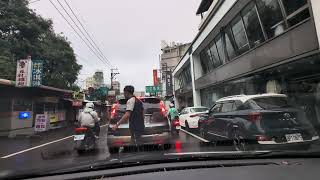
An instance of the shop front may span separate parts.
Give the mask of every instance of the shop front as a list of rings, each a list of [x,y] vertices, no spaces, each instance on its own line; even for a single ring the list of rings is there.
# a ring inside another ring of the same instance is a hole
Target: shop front
[[[45,115],[47,118],[48,126],[40,129],[47,131],[51,129],[59,128],[68,126],[73,120],[70,113],[72,113],[72,104],[64,99],[67,97],[72,97],[72,91],[59,89],[45,86],[20,88],[14,86],[14,83],[4,83],[0,80],[0,135],[4,136],[28,135],[37,133],[37,128],[35,128],[36,121],[37,119],[37,115]]]

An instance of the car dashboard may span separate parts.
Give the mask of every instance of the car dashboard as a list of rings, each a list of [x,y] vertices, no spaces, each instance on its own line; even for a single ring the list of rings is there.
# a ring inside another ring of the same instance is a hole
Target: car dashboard
[[[231,180],[235,179],[240,180],[271,180],[269,179],[278,180],[296,180],[300,179],[309,180],[313,180],[318,179],[319,176],[320,158],[300,159],[273,159],[241,160],[206,161],[179,162],[175,163],[169,163],[149,165],[135,166],[130,167],[106,170],[83,172],[45,177],[40,177],[39,179],[98,179],[136,180],[140,180],[144,179],[149,180],[165,180],[169,179],[182,180],[192,180],[196,179],[209,180]]]

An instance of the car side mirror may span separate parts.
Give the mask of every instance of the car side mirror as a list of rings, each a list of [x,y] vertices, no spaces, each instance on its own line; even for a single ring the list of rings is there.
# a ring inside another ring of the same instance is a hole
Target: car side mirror
[[[209,110],[206,110],[205,113],[209,114]]]

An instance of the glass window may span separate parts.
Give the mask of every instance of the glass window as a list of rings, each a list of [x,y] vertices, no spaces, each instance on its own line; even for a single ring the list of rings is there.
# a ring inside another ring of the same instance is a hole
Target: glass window
[[[229,61],[230,60],[231,60],[236,57],[235,44],[231,31],[230,27],[227,27],[224,35],[225,37],[225,45],[227,52]]]
[[[222,112],[221,111],[222,104],[219,103],[217,104],[212,108],[211,112],[216,113]]]
[[[261,26],[256,9],[254,3],[251,3],[242,11],[243,19],[246,30],[249,42],[251,47],[254,47],[265,41],[265,40]]]
[[[216,39],[216,44],[219,56],[223,64],[226,62],[225,59],[225,55],[223,46],[222,37],[220,34]]]
[[[249,46],[243,22],[241,17],[239,16],[238,16],[231,22],[231,26],[235,41],[236,44],[238,48],[238,53],[241,54],[249,50]]]
[[[207,74],[209,71],[208,67],[206,61],[207,63],[205,52],[201,52],[200,55],[200,61],[202,68],[203,74]]]
[[[286,11],[287,15],[290,15],[291,14],[300,8],[307,4],[307,0],[282,0],[284,7]]]
[[[205,112],[209,109],[207,108],[194,108],[190,109],[190,112],[195,113],[201,112]]]
[[[205,50],[206,54],[208,58],[207,57],[208,61],[209,71],[212,71],[214,68],[214,64],[212,59],[213,59],[209,48],[207,47]]]
[[[268,37],[269,38],[275,37],[276,36],[282,33],[286,29],[283,16],[282,14],[278,0],[258,0],[260,1],[256,1],[261,19],[263,25],[265,30]]]
[[[18,99],[14,99],[13,110],[14,111],[32,111],[32,101],[31,99],[17,98]]]
[[[0,100],[0,112],[11,112],[12,102],[10,98],[5,98],[1,97]]]
[[[217,48],[215,42],[212,42],[209,46],[209,47],[211,54],[212,59],[214,66],[215,67],[217,67],[223,64],[221,62],[220,60]]]
[[[278,97],[266,97],[264,98],[257,98],[253,99],[252,103],[254,103],[262,109],[267,109],[265,110],[271,109],[275,109],[289,107],[289,105],[287,99],[288,98]]]
[[[300,12],[296,15],[289,19],[288,20],[288,24],[290,27],[295,25],[306,19],[310,17],[310,13],[308,8],[304,9],[304,10]]]
[[[234,110],[233,107],[234,109],[234,102],[225,102],[227,103],[223,103],[221,110],[221,112],[230,112]]]

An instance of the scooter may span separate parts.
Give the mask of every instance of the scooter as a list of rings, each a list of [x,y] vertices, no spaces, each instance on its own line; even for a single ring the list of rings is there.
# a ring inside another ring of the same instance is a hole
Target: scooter
[[[176,119],[171,120],[171,131],[172,135],[174,135],[178,136],[179,134],[179,132],[181,128],[179,120],[179,118],[174,118]]]
[[[77,127],[79,128],[75,128],[74,143],[75,143],[74,148],[79,153],[81,153],[94,150],[96,149],[96,139],[93,132],[93,129],[86,127]]]

